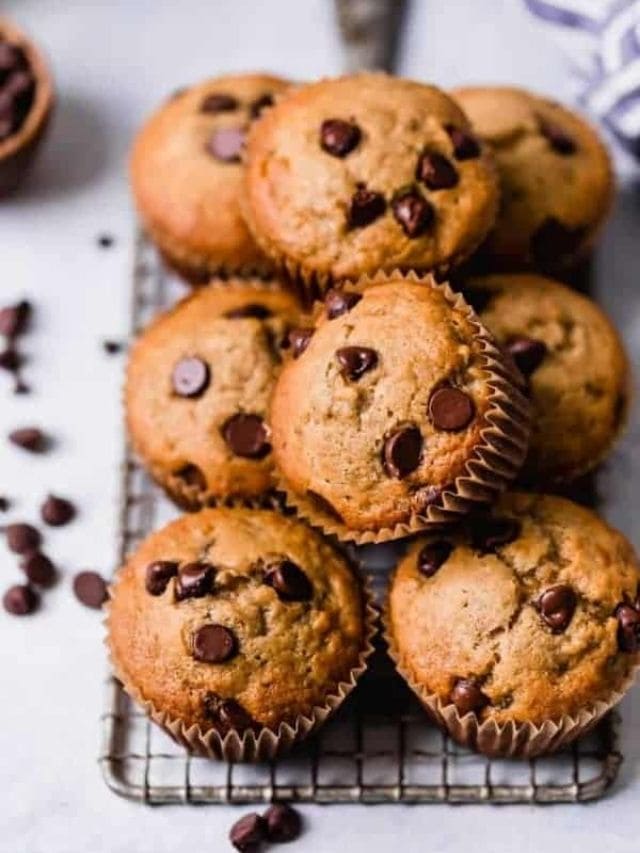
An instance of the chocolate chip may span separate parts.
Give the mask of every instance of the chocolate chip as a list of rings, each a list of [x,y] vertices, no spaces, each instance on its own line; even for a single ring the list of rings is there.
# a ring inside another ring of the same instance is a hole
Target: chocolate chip
[[[7,512],[11,505],[9,500],[4,496],[0,496],[0,512]]]
[[[18,378],[14,387],[14,393],[16,394],[25,395],[30,393],[31,388]]]
[[[46,451],[50,444],[48,437],[39,428],[33,427],[24,427],[12,431],[8,437],[11,443],[23,449],[33,453],[41,453]]]
[[[418,237],[426,231],[434,220],[435,216],[434,208],[427,200],[423,198],[417,190],[411,189],[396,195],[392,202],[392,208],[395,219],[402,227],[405,234],[412,238]]]
[[[14,585],[7,590],[3,597],[3,607],[9,614],[21,616],[30,614],[36,610],[39,604],[39,596],[31,587],[24,585]]]
[[[314,332],[314,328],[294,328],[288,333],[287,340],[290,347],[291,347],[293,358],[297,358],[305,351]]]
[[[450,138],[453,145],[454,155],[457,160],[461,161],[478,157],[480,154],[480,146],[476,138],[469,132],[448,124],[445,128]]]
[[[233,824],[229,833],[229,838],[231,843],[236,849],[242,853],[255,853],[266,835],[266,827],[264,819],[254,812],[246,815]]]
[[[445,540],[436,540],[423,546],[418,555],[417,567],[420,572],[427,577],[432,577],[445,562],[449,557],[453,549],[453,545],[449,542]]]
[[[436,428],[448,431],[457,431],[466,428],[473,418],[475,409],[473,401],[466,393],[459,389],[451,386],[443,386],[434,391],[430,398],[428,407],[430,420]]]
[[[336,351],[336,356],[341,368],[342,375],[349,380],[356,381],[366,372],[376,367],[378,360],[377,352],[373,349],[365,347],[354,346],[342,347]]]
[[[351,310],[363,297],[357,293],[332,289],[328,291],[325,300],[325,306],[328,319],[334,319],[343,314]]]
[[[530,376],[540,365],[544,359],[547,353],[547,349],[546,345],[542,340],[525,337],[520,337],[511,340],[506,347],[507,352],[509,353],[520,372],[526,377]]]
[[[41,536],[38,530],[34,527],[25,523],[15,523],[5,527],[5,535],[8,548],[13,552],[21,555],[37,549],[41,542]]]
[[[264,109],[273,106],[274,102],[274,96],[270,93],[265,93],[254,101],[249,108],[250,115],[252,119],[257,119],[261,114]]]
[[[286,558],[269,564],[266,568],[264,579],[264,583],[273,588],[279,599],[286,602],[307,601],[311,599],[313,594],[313,587],[307,576],[298,565]]]
[[[191,357],[182,359],[174,366],[171,377],[173,388],[176,394],[183,397],[192,398],[200,396],[207,388],[210,382],[210,371],[208,365],[201,359],[197,357]]]
[[[355,149],[361,138],[361,132],[359,127],[355,123],[342,120],[343,119],[327,119],[322,124],[320,130],[320,143],[323,150],[333,156],[342,158]]]
[[[444,156],[436,152],[424,152],[419,159],[416,170],[416,179],[422,182],[431,190],[438,190],[451,188],[457,185],[459,179],[457,171],[451,162]]]
[[[185,485],[198,491],[202,492],[207,489],[207,482],[203,473],[199,467],[191,463],[187,463],[175,472],[174,475],[182,480]]]
[[[107,587],[107,583],[98,573],[91,571],[83,571],[75,576],[73,582],[73,590],[76,597],[81,603],[88,607],[95,609],[100,609],[108,597]]]
[[[577,603],[577,598],[573,589],[566,585],[556,585],[544,591],[538,600],[538,607],[543,620],[551,628],[554,633],[560,633],[565,631],[572,619]]]
[[[383,215],[386,209],[386,202],[383,195],[377,192],[368,190],[363,187],[359,187],[353,195],[350,203],[347,220],[349,228],[355,228],[364,227],[370,224],[378,218]]]
[[[580,226],[572,228],[564,224],[554,217],[547,217],[533,234],[531,240],[531,249],[534,261],[543,268],[555,268],[564,261],[567,257],[571,256],[578,250],[585,236],[586,229]]]
[[[228,311],[223,315],[229,319],[252,318],[263,320],[272,316],[272,311],[264,305],[257,303],[251,303],[246,305],[235,308]]]
[[[45,555],[37,551],[27,555],[20,563],[20,567],[25,574],[29,581],[37,586],[48,587],[52,586],[55,582],[57,574],[55,567],[51,560]]]
[[[219,128],[213,132],[207,143],[207,151],[217,159],[223,162],[233,163],[240,162],[241,154],[245,140],[245,131],[241,128]]]
[[[32,310],[31,305],[28,301],[24,300],[14,305],[6,307],[0,310],[0,334],[10,339],[14,338],[24,333],[28,324]]]
[[[249,713],[235,699],[224,699],[210,691],[205,694],[203,702],[205,715],[222,729],[224,733],[232,729],[239,731],[254,727],[255,723]]]
[[[200,113],[216,113],[234,111],[238,108],[239,104],[237,99],[232,95],[224,93],[213,93],[206,96],[202,102],[200,108]]]
[[[206,624],[198,629],[193,636],[193,657],[199,661],[209,663],[223,663],[234,657],[238,651],[236,638],[231,630],[219,624]]]
[[[0,367],[10,372],[16,372],[20,367],[22,363],[22,359],[19,353],[12,347],[9,347],[0,353]]]
[[[540,132],[548,142],[551,148],[557,153],[563,156],[573,155],[577,149],[575,141],[556,124],[539,119],[539,128]]]
[[[266,823],[266,831],[267,839],[273,843],[287,843],[298,838],[301,833],[302,827],[301,819],[299,813],[290,806],[283,803],[275,803],[266,810],[263,816]]]
[[[44,522],[52,526],[62,526],[67,524],[74,518],[76,513],[75,506],[68,500],[53,495],[49,495],[41,508],[41,516]]]
[[[463,716],[470,712],[477,713],[490,703],[489,698],[484,694],[476,681],[473,679],[462,678],[457,680],[451,693],[451,700],[454,704],[460,715]]]
[[[385,440],[383,448],[383,467],[388,476],[396,478],[402,478],[406,476],[418,467],[420,463],[423,442],[420,430],[414,426],[406,426],[398,429],[389,435]]]
[[[238,413],[227,420],[222,429],[223,436],[227,444],[235,455],[247,458],[260,459],[267,455],[271,449],[268,439],[267,429],[261,416],[254,414]]]
[[[204,562],[191,562],[181,567],[178,572],[175,588],[175,597],[176,601],[180,601],[190,598],[200,598],[212,593],[215,576],[215,568],[211,564]]]
[[[105,249],[110,248],[115,244],[115,239],[112,235],[108,234],[100,234],[97,239],[97,243],[99,247]]]
[[[619,648],[625,652],[634,653],[640,650],[640,612],[635,608],[628,604],[621,604],[616,608],[615,615],[618,621],[618,625],[617,636]]]
[[[147,566],[145,574],[145,588],[147,592],[153,596],[159,596],[164,593],[171,578],[177,576],[178,570],[178,563],[173,561],[168,561],[163,560],[153,562]]]
[[[515,519],[487,516],[478,516],[470,520],[473,547],[483,552],[489,552],[514,541],[520,536],[520,525]]]
[[[102,343],[103,350],[109,355],[113,355],[121,353],[125,348],[125,343],[121,341],[109,340],[104,340]]]

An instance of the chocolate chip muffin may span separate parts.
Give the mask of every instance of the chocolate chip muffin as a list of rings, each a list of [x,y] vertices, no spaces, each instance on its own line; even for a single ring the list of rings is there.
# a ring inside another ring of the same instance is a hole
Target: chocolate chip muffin
[[[136,137],[131,158],[131,181],[136,204],[146,230],[173,267],[190,281],[201,284],[215,274],[250,270],[261,271],[265,268],[264,258],[251,238],[240,214],[243,169],[240,160],[245,135],[249,126],[287,85],[285,81],[268,75],[246,74],[211,79],[177,93],[148,120]]]
[[[147,538],[118,573],[112,587],[108,618],[108,644],[115,670],[128,692],[148,709],[153,718],[194,751],[227,758],[254,759],[268,757],[317,727],[352,689],[370,651],[371,617],[361,582],[345,558],[307,525],[273,511],[238,508],[217,508],[182,517]]]
[[[598,134],[584,119],[565,107],[521,89],[506,87],[472,87],[454,90],[452,94],[467,114],[476,132],[493,149],[501,180],[501,206],[496,225],[479,253],[478,266],[489,272],[520,270],[533,267],[545,271],[556,272],[570,266],[589,251],[610,207],[613,190],[613,177],[608,153]]]
[[[462,292],[477,309],[482,320],[512,357],[525,378],[527,391],[532,404],[532,431],[528,456],[523,472],[523,480],[543,484],[569,480],[595,467],[607,454],[625,422],[629,388],[629,371],[623,346],[615,329],[607,317],[592,301],[556,281],[534,274],[506,275],[470,279]]]
[[[139,337],[129,357],[125,394],[127,426],[133,447],[154,478],[181,505],[189,509],[228,500],[254,501],[261,498],[272,488],[272,463],[269,431],[265,421],[269,397],[281,362],[280,348],[290,328],[298,322],[298,307],[294,296],[265,281],[232,279],[224,283],[203,287],[157,318]]]
[[[370,73],[319,82],[301,87],[280,102],[249,134],[246,153],[246,215],[255,237],[266,253],[293,275],[323,288],[328,281],[384,270],[444,270],[472,253],[493,223],[499,196],[491,156],[472,134],[466,117],[447,95],[434,87],[381,74]]]
[[[432,279],[396,274],[388,278],[382,275],[329,293],[313,325],[291,332],[291,360],[285,365],[274,390],[270,415],[274,456],[290,503],[326,531],[358,541],[380,541],[405,535],[413,530],[455,519],[474,505],[492,499],[516,473],[525,456],[528,433],[529,404],[513,384],[514,373],[466,303]]]
[[[471,518],[454,533],[417,539],[399,565],[390,588],[386,629],[397,666],[437,721],[458,739],[485,752],[500,754],[532,754],[560,747],[591,725],[624,693],[639,662],[640,637],[639,566],[630,544],[589,510],[560,497],[513,493],[505,495],[489,513]]]

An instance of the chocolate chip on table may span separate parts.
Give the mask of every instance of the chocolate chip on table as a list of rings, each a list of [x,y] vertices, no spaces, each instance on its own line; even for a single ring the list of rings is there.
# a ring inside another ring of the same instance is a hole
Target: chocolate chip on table
[[[583,226],[569,227],[554,217],[547,217],[532,235],[530,244],[534,262],[543,268],[553,269],[578,250],[585,237],[586,230]]]
[[[207,143],[207,151],[221,162],[234,163],[240,162],[241,154],[245,140],[245,131],[241,128],[218,128],[212,134]]]
[[[453,544],[446,540],[435,540],[424,545],[418,554],[417,567],[421,574],[427,577],[432,577],[438,570],[448,559],[453,549]]]
[[[191,562],[180,567],[177,575],[177,579],[175,587],[175,595],[176,601],[180,601],[190,598],[200,598],[212,593],[216,572],[214,566],[209,563],[203,562]]]
[[[240,703],[235,700],[230,698],[226,699],[221,698],[218,694],[208,691],[205,695],[203,701],[203,707],[205,715],[213,722],[219,724],[225,732],[232,728],[240,732],[253,727],[255,723],[251,716]]]
[[[239,107],[239,102],[235,96],[225,93],[211,93],[205,97],[201,104],[200,109],[200,113],[216,113],[234,111]]]
[[[244,816],[234,823],[229,833],[229,839],[234,848],[242,853],[255,853],[266,837],[266,826],[262,817],[256,813],[252,812]]]
[[[265,568],[264,583],[273,588],[279,599],[286,602],[307,601],[313,597],[313,587],[306,574],[296,563],[287,559],[283,559],[271,563]]]
[[[410,189],[396,195],[392,202],[392,208],[395,219],[402,227],[405,234],[412,238],[420,236],[427,230],[434,220],[435,214],[433,206],[415,189]]]
[[[55,567],[51,560],[43,553],[36,551],[27,555],[20,563],[20,568],[25,574],[30,583],[45,588],[52,586],[55,582],[57,575]]]
[[[281,803],[275,803],[268,808],[264,813],[263,818],[266,823],[266,831],[267,839],[273,843],[286,843],[295,840],[300,836],[302,828],[302,823],[300,815],[297,811],[287,804]]]
[[[14,393],[16,394],[25,395],[30,393],[30,387],[23,382],[23,381],[16,377],[16,381],[14,387]]]
[[[249,109],[250,115],[252,119],[257,119],[261,114],[264,109],[273,105],[274,101],[273,95],[269,93],[265,93],[254,101],[252,103]]]
[[[287,340],[290,347],[291,347],[293,358],[297,358],[305,351],[314,332],[314,328],[294,328],[288,333]]]
[[[577,149],[574,139],[565,132],[561,127],[556,124],[540,119],[539,124],[540,133],[544,136],[553,150],[557,153],[563,156],[568,156],[574,154]]]
[[[0,367],[11,372],[15,371],[21,366],[21,358],[18,352],[13,347],[9,347],[1,352],[0,353]]]
[[[510,544],[517,539],[520,534],[520,525],[516,520],[504,517],[495,517],[487,515],[480,515],[470,519],[472,542],[473,547],[483,552],[487,553],[499,547]]]
[[[554,633],[564,632],[569,625],[573,617],[577,603],[577,598],[574,590],[569,585],[556,585],[544,591],[537,602],[541,617]]]
[[[619,648],[625,652],[634,653],[640,650],[640,611],[633,606],[627,603],[622,603],[616,608],[615,615],[618,621],[617,637]]]
[[[97,243],[100,248],[105,249],[111,248],[115,242],[115,238],[110,234],[104,233],[97,236]]]
[[[342,347],[336,351],[336,357],[340,365],[342,375],[349,380],[355,381],[371,369],[375,368],[378,362],[378,356],[376,350],[366,347],[354,346]]]
[[[431,395],[428,406],[430,420],[435,427],[447,431],[457,431],[466,428],[474,417],[474,407],[473,400],[463,390],[450,386],[444,386],[435,390]]]
[[[445,129],[453,145],[454,155],[457,160],[462,161],[475,158],[480,155],[480,146],[476,138],[470,132],[457,127],[453,125],[447,125]]]
[[[0,496],[0,512],[7,512],[11,505],[9,499],[4,496]]]
[[[222,429],[222,434],[227,444],[234,454],[241,457],[256,459],[260,459],[267,455],[271,449],[268,439],[268,432],[262,417],[256,414],[238,413],[227,420]]]
[[[14,585],[7,590],[3,597],[3,606],[6,611],[13,615],[21,616],[30,614],[36,610],[39,604],[39,596],[32,588],[26,585]]]
[[[102,342],[102,346],[104,351],[109,355],[113,355],[121,353],[126,347],[124,342],[115,340],[107,339]]]
[[[176,394],[183,397],[192,398],[200,396],[208,388],[210,381],[210,372],[209,367],[206,362],[195,356],[182,359],[176,363],[173,369],[171,377],[172,385]]]
[[[463,716],[470,712],[477,713],[490,703],[489,699],[482,691],[479,685],[474,679],[466,678],[462,678],[457,680],[451,693],[451,700],[454,704],[460,715]]]
[[[24,300],[16,304],[0,309],[0,333],[9,339],[17,337],[25,332],[31,316],[32,310],[31,304],[28,301]]]
[[[154,596],[162,595],[166,589],[170,579],[176,576],[178,572],[178,562],[162,560],[153,562],[147,566],[145,574],[145,587],[147,592]]]
[[[107,585],[106,581],[97,573],[93,571],[83,571],[75,576],[73,582],[73,590],[76,597],[81,603],[90,608],[99,610],[108,598]]]
[[[16,429],[9,433],[8,438],[11,443],[31,453],[44,453],[50,446],[50,441],[47,435],[40,429],[36,427],[25,427]]]
[[[76,515],[76,510],[74,505],[69,500],[52,495],[49,495],[41,507],[41,516],[44,522],[51,526],[63,526],[70,522]]]
[[[526,337],[520,337],[511,340],[507,344],[506,349],[512,358],[520,372],[526,377],[530,376],[540,365],[544,359],[547,353],[547,346],[542,340]]]
[[[405,426],[396,430],[385,439],[382,456],[383,466],[388,476],[396,478],[403,478],[416,469],[420,463],[423,442],[420,430],[414,426]]]
[[[341,158],[345,156],[356,148],[361,138],[361,131],[357,124],[340,119],[328,119],[322,122],[320,130],[320,143],[323,150],[330,155]]]
[[[449,159],[437,152],[433,152],[425,151],[420,157],[416,169],[416,179],[426,185],[428,189],[435,191],[438,190],[451,188],[457,185],[459,178],[457,171]]]
[[[350,202],[347,220],[348,227],[353,229],[367,226],[383,215],[386,209],[386,202],[384,196],[380,193],[368,190],[364,186],[360,186],[353,195]]]
[[[263,320],[272,316],[272,311],[264,305],[257,303],[251,303],[230,310],[225,313],[224,316],[229,319],[253,318]]]
[[[195,631],[192,638],[193,648],[193,656],[196,660],[207,663],[223,663],[234,657],[238,651],[238,645],[234,633],[224,626],[212,623],[204,625]]]
[[[328,291],[325,300],[325,308],[328,319],[334,319],[351,310],[362,298],[360,294],[353,292],[332,289]]]
[[[38,530],[34,527],[25,523],[15,523],[6,526],[4,529],[7,545],[12,552],[23,555],[38,548],[41,542],[41,536]]]

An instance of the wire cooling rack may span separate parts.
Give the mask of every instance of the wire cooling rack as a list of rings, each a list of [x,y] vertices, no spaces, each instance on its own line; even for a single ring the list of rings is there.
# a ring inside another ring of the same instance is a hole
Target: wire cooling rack
[[[250,803],[277,800],[326,803],[546,803],[583,802],[601,797],[615,780],[622,757],[617,748],[618,715],[609,714],[593,732],[564,753],[529,761],[490,760],[462,749],[431,725],[415,698],[394,671],[382,649],[378,650],[367,675],[335,718],[316,735],[285,758],[257,766],[226,763],[191,756],[135,707],[112,676],[107,679],[100,762],[107,785],[121,796],[151,804],[201,803]],[[152,530],[178,514],[142,470],[126,448],[122,472],[120,534],[120,562]],[[157,313],[186,291],[166,272],[150,243],[139,233],[136,243],[131,312],[132,338]],[[388,570],[398,556],[397,545],[360,548],[358,554],[372,578],[374,589],[382,590]]]

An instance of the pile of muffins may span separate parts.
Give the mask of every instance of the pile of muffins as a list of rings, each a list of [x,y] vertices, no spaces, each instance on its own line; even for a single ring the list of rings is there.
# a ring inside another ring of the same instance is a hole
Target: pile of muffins
[[[371,657],[378,613],[349,545],[403,540],[404,551],[390,583],[382,619],[390,656],[433,720],[463,744],[490,755],[533,756],[560,748],[590,728],[630,687],[640,659],[640,573],[631,545],[590,510],[559,495],[606,457],[625,423],[629,378],[626,355],[614,328],[593,301],[549,275],[565,279],[589,253],[609,209],[614,186],[607,152],[595,131],[571,110],[520,89],[469,88],[451,92],[381,74],[363,74],[302,85],[261,75],[224,76],[176,93],[149,119],[135,141],[130,169],[134,196],[144,228],[170,266],[197,288],[143,331],[130,353],[124,397],[131,445],[150,474],[187,514],[150,536],[116,575],[108,611],[108,645],[116,673],[129,693],[176,739],[200,754],[236,760],[269,759],[317,729],[355,688]]]

